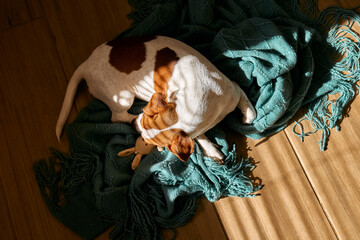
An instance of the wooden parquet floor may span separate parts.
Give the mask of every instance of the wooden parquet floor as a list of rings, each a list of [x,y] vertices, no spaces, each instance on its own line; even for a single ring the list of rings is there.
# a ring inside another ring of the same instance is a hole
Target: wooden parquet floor
[[[40,195],[32,169],[33,163],[50,155],[49,146],[68,152],[66,137],[60,144],[55,137],[55,125],[68,81],[76,67],[87,57],[96,46],[112,38],[128,27],[130,23],[126,16],[130,9],[125,0],[90,0],[86,1],[80,0],[0,0],[0,199],[0,239],[30,239],[41,240],[80,239],[77,236],[52,217]],[[352,103],[347,116],[343,121],[339,132],[332,131],[327,151],[321,153],[317,143],[319,136],[308,137],[303,143],[292,133],[292,125],[270,138],[256,141],[236,134],[229,133],[229,139],[235,143],[243,155],[251,157],[258,163],[253,175],[260,177],[265,185],[259,197],[248,199],[230,197],[222,199],[212,204],[204,200],[200,202],[196,215],[190,223],[176,230],[178,239],[202,239],[207,240],[236,239],[360,239],[360,126],[357,122],[360,118],[360,100],[358,96]],[[92,98],[82,85],[69,120],[73,120],[80,109],[87,105]],[[330,1],[322,0],[320,8],[333,4],[354,7],[358,0]],[[98,239],[108,239],[108,234],[104,233]],[[169,233],[164,233],[166,238],[170,237]]]

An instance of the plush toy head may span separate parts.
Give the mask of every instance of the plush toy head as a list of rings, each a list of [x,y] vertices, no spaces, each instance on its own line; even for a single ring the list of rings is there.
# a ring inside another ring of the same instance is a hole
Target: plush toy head
[[[155,147],[155,145],[149,144],[145,142],[141,136],[136,140],[135,147],[130,148],[122,151],[117,154],[119,157],[123,157],[128,156],[133,153],[135,153],[136,154],[134,159],[133,160],[132,165],[132,169],[135,170],[138,166],[141,161],[142,156],[145,155],[149,154]]]

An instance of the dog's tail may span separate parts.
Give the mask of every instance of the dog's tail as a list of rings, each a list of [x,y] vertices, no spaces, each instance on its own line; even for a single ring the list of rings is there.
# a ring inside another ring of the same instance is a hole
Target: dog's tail
[[[56,134],[58,141],[60,141],[61,133],[62,135],[63,128],[70,113],[72,106],[77,90],[77,88],[80,82],[83,78],[83,73],[84,63],[78,67],[73,74],[68,84],[64,99],[62,106],[56,125]]]

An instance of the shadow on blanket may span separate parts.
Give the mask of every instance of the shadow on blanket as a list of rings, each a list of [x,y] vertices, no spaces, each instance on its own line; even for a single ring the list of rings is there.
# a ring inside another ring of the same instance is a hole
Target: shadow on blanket
[[[123,123],[114,124],[110,122],[111,112],[106,105],[96,100],[81,111],[77,119],[66,127],[66,132],[70,142],[70,157],[55,151],[48,166],[45,160],[36,163],[35,168],[37,181],[53,215],[75,232],[86,238],[93,238],[111,225],[116,224],[115,230],[111,233],[113,238],[128,239],[136,239],[142,235],[149,239],[158,239],[160,235],[159,228],[174,228],[185,224],[192,216],[196,209],[196,198],[203,195],[210,201],[214,201],[223,196],[229,196],[250,197],[253,192],[258,190],[261,186],[253,186],[251,179],[247,176],[252,170],[254,166],[249,159],[238,162],[235,148],[230,149],[221,130],[215,128],[208,132],[207,136],[219,145],[226,157],[224,165],[220,165],[202,154],[200,148],[197,144],[189,162],[185,163],[180,161],[168,150],[160,152],[156,150],[144,158],[135,172],[131,170],[132,155],[122,158],[117,157],[117,153],[134,145],[139,134],[127,124]]]
[[[321,150],[325,149],[330,129],[337,126],[347,105],[355,96],[354,85],[360,76],[359,65],[359,35],[352,30],[353,23],[359,23],[359,15],[354,11],[335,8],[326,9],[315,20],[310,18],[316,8],[316,1],[305,1],[308,16],[300,11],[295,0],[278,1],[266,0],[262,1],[242,0],[212,1],[207,0],[130,0],[134,9],[130,17],[134,19],[134,24],[120,36],[164,35],[176,38],[194,47],[212,61],[220,70],[244,89],[257,110],[258,116],[252,125],[241,125],[241,114],[236,110],[222,122],[237,132],[255,138],[266,137],[283,129],[301,106],[307,106],[309,110],[296,126],[300,126],[302,120],[310,120],[315,131],[322,130]],[[70,157],[55,151],[47,164],[44,159],[33,166],[40,189],[53,215],[75,232],[85,238],[93,238],[112,225],[116,225],[110,236],[115,239],[138,239],[142,236],[148,239],[161,239],[160,228],[173,228],[185,224],[195,212],[197,198],[202,195],[212,202],[223,196],[250,197],[261,188],[249,178],[254,167],[249,159],[238,160],[234,149],[226,143],[223,131],[217,127],[207,133],[208,137],[218,144],[226,157],[225,164],[221,165],[204,156],[197,145],[188,163],[179,162],[169,151],[159,152],[155,150],[143,160],[135,172],[131,170],[132,155],[121,159],[116,156],[117,152],[133,146],[138,135],[128,124],[110,124],[110,111],[102,102],[95,100],[82,111],[74,122],[65,127],[70,144]],[[136,102],[132,110],[138,114],[144,102]],[[326,97],[330,94],[340,93],[340,97],[331,102]],[[332,54],[346,56],[340,61],[332,62]],[[300,128],[299,138],[309,135]],[[321,30],[321,26],[326,27],[327,35]],[[352,36],[353,40],[347,39],[346,34]]]

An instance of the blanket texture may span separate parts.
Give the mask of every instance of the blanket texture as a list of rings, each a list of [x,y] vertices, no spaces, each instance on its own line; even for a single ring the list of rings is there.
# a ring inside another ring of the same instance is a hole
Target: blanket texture
[[[196,198],[203,195],[210,201],[214,201],[223,196],[230,196],[249,197],[262,186],[255,185],[246,175],[255,167],[250,160],[246,159],[238,162],[234,146],[231,150],[226,142],[223,132],[218,127],[211,130],[206,134],[213,142],[218,144],[226,157],[224,165],[220,165],[210,158],[204,156],[197,144],[193,153],[187,163],[182,162],[168,150],[160,152],[155,150],[144,158],[134,173],[130,166],[135,154],[121,158],[117,157],[117,153],[134,145],[139,135],[129,124],[121,123],[115,124],[110,122],[111,112],[107,106],[99,100],[95,100],[80,112],[76,120],[72,123],[66,126],[66,133],[68,137],[70,146],[70,156],[54,151],[48,163],[43,159],[34,165],[36,177],[43,195],[53,215],[75,232],[87,239],[93,238],[112,225],[117,224],[111,234],[112,239],[138,239],[141,235],[148,239],[161,239],[160,228],[170,229],[183,225],[189,220],[196,210]],[[130,111],[135,114],[139,114],[146,103],[137,100]]]
[[[301,127],[301,120],[310,120],[315,131],[321,130],[323,134],[320,142],[321,150],[325,149],[330,129],[337,126],[345,107],[355,95],[354,85],[359,77],[359,35],[351,29],[354,23],[359,23],[359,16],[355,11],[330,8],[317,15],[315,1],[304,1],[301,10],[297,1],[263,0],[129,0],[134,9],[130,16],[134,21],[132,26],[120,36],[164,35],[176,38],[190,45],[206,56],[226,75],[242,87],[256,108],[258,115],[252,125],[242,125],[241,114],[237,109],[222,122],[234,130],[253,138],[261,138],[277,132],[284,128],[301,106],[307,106],[309,110],[295,126],[300,128],[299,137],[303,138],[308,135]],[[250,197],[261,188],[248,177],[254,166],[249,159],[239,159],[233,146],[229,147],[221,128],[217,127],[207,132],[207,136],[219,145],[226,158],[224,165],[220,165],[203,155],[197,144],[189,162],[183,163],[168,151],[159,152],[155,150],[145,157],[135,172],[131,170],[132,155],[122,158],[115,156],[119,151],[134,146],[138,134],[126,123],[110,123],[111,111],[97,99],[81,111],[77,119],[65,128],[70,144],[70,156],[54,151],[49,161],[41,160],[33,167],[41,191],[53,215],[76,233],[87,239],[92,239],[109,227],[115,225],[109,237],[115,239],[161,239],[161,229],[171,229],[185,224],[196,211],[196,198],[204,195],[210,202],[225,196]],[[136,101],[131,109],[132,113],[139,113],[146,102]],[[329,101],[326,95],[340,93],[337,99]],[[340,54],[346,57],[336,62],[331,57]]]
[[[130,17],[135,20],[133,26],[121,36],[148,35],[164,35],[176,38],[192,46],[208,58],[223,73],[241,86],[255,106],[258,115],[252,125],[241,125],[241,115],[237,110],[226,118],[227,124],[234,130],[255,139],[266,137],[283,129],[301,106],[307,106],[309,110],[305,117],[299,121],[310,120],[315,132],[321,129],[322,135],[320,142],[321,150],[325,150],[330,130],[338,125],[345,107],[355,96],[354,85],[360,76],[359,61],[359,33],[352,31],[353,25],[360,22],[359,14],[352,10],[339,9],[335,7],[329,8],[320,13],[316,13],[317,4],[315,0],[301,1],[301,7],[297,0],[227,0],[223,1],[205,0],[186,1],[182,0],[150,0],[146,1],[130,0],[134,10]],[[328,94],[337,94],[341,95],[336,101],[328,101]],[[301,124],[296,124],[300,129],[299,137],[303,138],[311,133],[304,133]],[[333,63],[333,55],[346,56],[340,61]],[[316,19],[310,18],[317,15]]]

